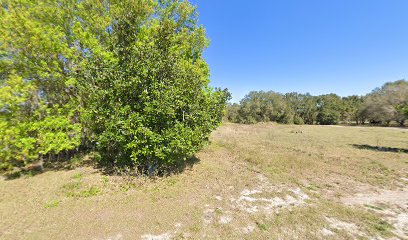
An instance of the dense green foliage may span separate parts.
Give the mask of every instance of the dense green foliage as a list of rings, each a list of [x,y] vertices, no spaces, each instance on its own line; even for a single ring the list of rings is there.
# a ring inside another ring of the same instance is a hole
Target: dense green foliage
[[[406,119],[408,119],[406,110],[408,106],[408,82],[403,80],[387,83],[380,88],[376,89],[371,93],[367,95],[364,103],[360,111],[361,115],[366,119],[371,122],[376,123],[388,124],[393,121],[397,121],[400,125],[404,125]]]
[[[70,122],[70,108],[57,106],[49,107],[38,96],[36,86],[31,82],[26,82],[18,75],[10,74],[0,89],[0,106],[1,112],[0,117],[0,168],[4,169],[8,169],[14,166],[23,166],[38,159],[40,155],[54,155],[58,154],[62,151],[74,149],[80,145],[80,124]]]
[[[341,113],[343,109],[341,96],[340,97],[335,94],[327,94],[329,95],[324,95],[317,97],[317,115],[316,120],[318,124],[325,125],[337,124],[340,120]]]
[[[195,152],[202,146],[209,134],[220,123],[229,93],[225,90],[209,88],[209,69],[201,54],[208,44],[203,27],[197,25],[197,12],[187,1],[167,0],[120,0],[102,1],[86,0],[82,1],[72,0],[55,1],[51,0],[32,1],[28,0],[13,0],[2,3],[0,15],[0,107],[0,161],[2,169],[9,169],[15,166],[21,167],[43,158],[52,158],[79,148],[96,148],[105,163],[139,166],[150,171],[158,168],[176,164]]]
[[[272,121],[287,124],[311,124],[332,125],[342,123],[348,123],[363,124],[368,123],[388,125],[393,121],[403,126],[408,116],[408,82],[404,80],[388,83],[365,96],[357,96],[341,97],[335,94],[330,94],[318,96],[312,96],[308,94],[291,93],[283,94],[272,92],[255,91],[251,92],[243,98],[239,104],[233,104],[229,105],[226,117],[230,122],[245,123],[252,123]]]

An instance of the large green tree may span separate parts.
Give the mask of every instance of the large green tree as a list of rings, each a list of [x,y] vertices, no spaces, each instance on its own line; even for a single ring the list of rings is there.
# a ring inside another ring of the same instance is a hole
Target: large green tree
[[[74,62],[81,57],[81,53],[74,44],[74,40],[70,38],[71,27],[69,21],[68,1],[55,2],[51,1],[26,1],[14,0],[12,1],[3,1],[0,10],[0,81],[1,85],[0,96],[0,121],[3,128],[0,132],[0,160],[2,169],[10,169],[15,166],[22,167],[45,157],[51,158],[78,148],[81,142],[81,125],[79,121],[79,102],[78,91],[75,86]]]
[[[295,115],[294,118],[294,123],[297,124],[313,124],[315,123],[318,112],[317,111],[317,107],[316,98],[310,95],[309,93],[305,94],[298,93],[294,92],[290,93],[287,93],[284,95],[285,99],[289,106],[293,111]]]
[[[343,108],[343,104],[342,100],[338,95],[334,94],[329,94],[325,95],[322,95],[317,98],[317,107],[318,109],[317,122],[322,125],[334,125],[339,123],[341,117],[341,113]]]
[[[343,97],[342,99],[343,103],[343,107],[341,113],[341,120],[344,122],[356,122],[354,123],[359,124],[364,121],[361,116],[360,117],[359,111],[362,106],[363,102],[363,97],[355,95],[351,95],[353,96]]]
[[[10,78],[12,73],[22,79],[22,85],[30,84],[34,90],[24,102],[28,104],[35,98],[40,104],[33,107],[33,112],[41,108],[41,117],[34,119],[23,116],[26,122],[40,121],[44,119],[71,124],[76,131],[63,127],[57,129],[68,136],[67,142],[82,139],[55,152],[67,151],[79,146],[96,147],[105,163],[139,166],[150,171],[179,163],[199,149],[203,144],[212,130],[220,123],[229,93],[225,90],[209,88],[209,69],[201,54],[208,44],[203,27],[198,25],[196,9],[189,2],[180,0],[107,0],[103,1],[89,0],[63,0],[59,1],[47,0],[13,0],[2,3],[0,22],[1,35],[0,44],[0,72],[3,82]],[[42,156],[37,143],[32,146]],[[32,135],[37,142],[40,138],[36,135]]]
[[[368,119],[373,123],[382,123],[388,124],[392,121],[396,121],[401,125],[403,125],[408,117],[406,113],[408,104],[408,82],[404,80],[398,80],[400,81],[390,82],[385,84],[381,87],[374,90],[369,94],[367,96],[361,109],[361,113]]]
[[[238,111],[239,116],[238,121],[242,123],[249,123],[266,122],[273,121],[283,123],[293,123],[293,118],[294,114],[284,100],[283,96],[276,92],[270,91],[266,92],[262,91],[251,91],[242,99],[240,103],[241,107]]]

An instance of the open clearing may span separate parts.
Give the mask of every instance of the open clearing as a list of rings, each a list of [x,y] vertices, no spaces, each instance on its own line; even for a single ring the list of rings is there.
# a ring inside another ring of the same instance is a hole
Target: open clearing
[[[90,167],[81,167],[71,170],[48,171],[31,177],[27,176],[12,180],[0,179],[0,239],[95,239],[99,240],[150,239],[160,240],[169,239],[408,239],[408,131],[403,129],[308,126],[291,126],[268,124],[247,125],[225,124],[212,134],[211,143],[197,155],[199,161],[190,168],[179,174],[156,180],[130,180],[115,176],[104,175],[99,171]]]

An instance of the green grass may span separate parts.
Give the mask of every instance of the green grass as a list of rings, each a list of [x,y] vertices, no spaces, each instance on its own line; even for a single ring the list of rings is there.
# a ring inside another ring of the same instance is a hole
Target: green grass
[[[270,228],[269,227],[268,225],[264,223],[256,222],[258,228],[262,231],[266,231]]]
[[[406,213],[405,207],[398,207],[402,187],[406,189],[408,184],[400,179],[407,176],[407,154],[393,149],[407,149],[407,130],[387,128],[335,127],[325,126],[298,126],[267,124],[243,125],[227,123],[214,132],[210,139],[211,143],[196,155],[199,161],[184,172],[163,178],[149,179],[105,175],[96,169],[81,165],[81,169],[50,171],[27,178],[0,180],[0,225],[7,230],[1,239],[108,239],[120,235],[125,239],[139,239],[146,234],[158,235],[169,233],[175,239],[367,239],[395,237],[397,229],[386,213]],[[380,192],[385,189],[396,194],[395,202],[380,204],[368,201],[355,204],[347,204],[346,200],[360,194]],[[300,205],[278,208],[270,212],[262,210],[268,203],[258,199],[274,200],[299,197],[291,191],[298,188],[310,197]],[[241,209],[238,200],[244,190],[263,189],[247,197],[259,200],[245,204],[258,207],[259,212],[249,213]],[[334,235],[328,237],[322,236],[321,229],[329,229]],[[229,216],[233,219],[226,224],[219,221],[224,216]],[[204,213],[213,210],[208,218],[210,223],[204,223]],[[339,226],[331,224],[327,219],[338,222]],[[249,226],[254,228],[248,232],[242,231]],[[75,159],[75,163],[85,162],[81,159]],[[291,133],[302,130],[302,134]],[[258,176],[265,178],[263,183]]]
[[[71,182],[66,184],[62,187],[67,193],[79,190],[82,184],[80,183],[82,182]]]
[[[58,207],[61,202],[60,200],[53,200],[49,202],[48,202],[43,206],[48,209],[49,208],[54,208]]]
[[[72,179],[80,181],[81,179],[82,181],[83,175],[82,173],[81,173],[77,173],[73,175]]]
[[[77,196],[80,197],[90,197],[99,195],[101,193],[101,189],[95,186],[92,186],[88,188],[87,189],[80,192]]]
[[[74,182],[70,182],[63,185],[62,188],[63,191],[67,197],[78,198],[92,197],[101,194],[102,190],[97,186],[93,186],[85,187],[83,181],[83,173],[76,173],[70,178],[74,180]]]
[[[384,209],[380,207],[371,205],[369,204],[364,204],[365,207],[375,210],[383,211]]]

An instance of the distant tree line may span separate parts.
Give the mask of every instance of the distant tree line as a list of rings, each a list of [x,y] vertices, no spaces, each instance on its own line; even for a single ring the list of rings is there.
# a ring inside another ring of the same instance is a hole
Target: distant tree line
[[[342,123],[349,124],[370,124],[389,125],[393,122],[403,126],[408,118],[408,81],[402,80],[393,82],[387,83],[364,96],[359,96],[355,95],[346,97],[341,97],[335,94],[329,94],[317,96],[313,96],[308,93],[304,94],[294,92],[283,94],[272,91],[253,91],[246,95],[239,103],[229,104],[226,115],[227,120],[232,122],[250,124],[261,122],[269,122],[271,121],[286,124],[305,124],[334,125]]]

